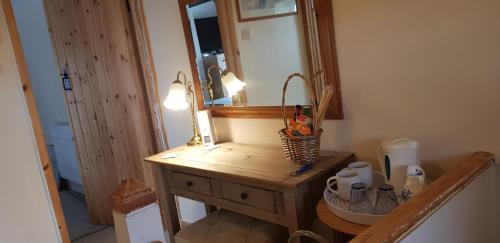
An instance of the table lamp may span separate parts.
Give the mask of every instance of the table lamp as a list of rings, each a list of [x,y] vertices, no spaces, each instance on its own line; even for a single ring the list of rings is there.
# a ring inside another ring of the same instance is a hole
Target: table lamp
[[[211,85],[212,87],[213,79],[211,73],[212,69],[216,69],[220,72],[221,80],[222,83],[226,89],[229,95],[230,96],[234,96],[246,86],[246,83],[238,79],[235,74],[229,71],[225,70],[224,70],[217,65],[214,65],[209,68],[207,72],[208,72],[208,81],[207,85],[209,90],[210,96],[212,100],[212,106],[214,101],[213,98],[213,91]]]
[[[202,141],[195,118],[194,103],[194,92],[192,88],[192,81],[187,81],[187,77],[185,73],[180,70],[177,74],[177,78],[171,85],[167,97],[163,103],[164,107],[170,110],[184,110],[189,107],[191,108],[192,123],[193,129],[193,137],[188,141],[187,146],[197,146],[202,145]],[[181,74],[183,77],[183,82],[180,81]]]

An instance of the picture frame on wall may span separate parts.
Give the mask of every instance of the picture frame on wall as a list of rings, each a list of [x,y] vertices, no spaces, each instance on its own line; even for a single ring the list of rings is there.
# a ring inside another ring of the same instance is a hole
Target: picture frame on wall
[[[237,5],[237,9],[239,22],[243,22],[274,18],[286,16],[293,15],[297,14],[297,0],[236,0]]]

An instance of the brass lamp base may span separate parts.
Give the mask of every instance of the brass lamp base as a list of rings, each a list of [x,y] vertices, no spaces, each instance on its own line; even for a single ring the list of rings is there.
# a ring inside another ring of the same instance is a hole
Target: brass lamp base
[[[188,141],[187,145],[190,146],[201,146],[202,144],[202,140],[200,136],[194,136]]]

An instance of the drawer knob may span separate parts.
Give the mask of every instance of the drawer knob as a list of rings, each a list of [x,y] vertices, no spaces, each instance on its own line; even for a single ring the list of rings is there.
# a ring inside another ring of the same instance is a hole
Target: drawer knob
[[[241,197],[242,200],[244,200],[248,198],[248,194],[246,193],[241,193],[240,197]]]
[[[193,182],[189,181],[187,183],[186,181],[186,186],[190,188],[191,187],[193,186]]]

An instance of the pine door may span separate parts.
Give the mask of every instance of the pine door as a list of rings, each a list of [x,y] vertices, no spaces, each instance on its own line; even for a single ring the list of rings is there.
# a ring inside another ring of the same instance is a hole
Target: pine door
[[[73,129],[87,204],[93,222],[99,224],[112,224],[113,220],[109,203],[109,195],[122,179],[131,177],[143,180],[143,158],[156,152],[153,131],[138,55],[128,7],[125,0],[44,0],[45,9],[54,48],[65,84],[64,91]]]

